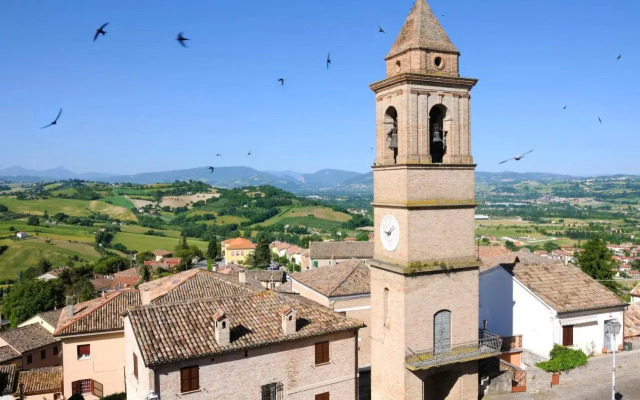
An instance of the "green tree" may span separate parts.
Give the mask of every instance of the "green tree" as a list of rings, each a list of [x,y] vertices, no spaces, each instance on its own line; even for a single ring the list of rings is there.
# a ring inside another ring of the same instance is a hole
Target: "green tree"
[[[94,271],[96,274],[109,275],[128,268],[129,264],[129,260],[122,257],[115,255],[104,257],[94,264]]]
[[[141,265],[143,265],[145,261],[154,260],[155,260],[155,258],[154,254],[150,251],[143,251],[145,252],[141,252],[136,255],[136,261]]]
[[[49,219],[49,215],[47,210],[45,208],[43,216],[44,219]]]
[[[578,264],[581,270],[613,291],[618,293],[618,285],[613,280],[615,264],[614,260],[611,258],[612,254],[607,248],[605,243],[600,237],[594,237],[585,243],[582,248],[584,250],[578,254],[577,259]]]
[[[207,258],[213,260],[217,258],[218,254],[218,245],[215,235],[208,244],[207,252],[206,254]]]
[[[269,265],[271,258],[271,252],[269,246],[269,238],[264,234],[260,234],[257,245],[254,252],[252,266],[255,268],[265,268]]]
[[[8,210],[8,208],[4,205],[0,204],[0,212],[7,212]]]
[[[27,220],[27,225],[38,226],[40,221],[38,217],[36,216],[30,216]]]
[[[362,232],[358,232],[356,236],[356,241],[369,241],[369,237],[367,232],[366,232],[360,231]]]
[[[560,246],[554,241],[546,241],[543,246],[544,250],[548,253],[551,253],[552,251],[560,249]]]
[[[189,244],[188,246],[187,240],[185,235],[182,235],[181,239],[180,239],[178,244],[175,249],[176,251],[185,250],[189,249]]]
[[[82,302],[90,300],[95,298],[95,289],[93,285],[89,279],[85,277],[80,280],[74,284],[73,288],[73,292],[75,293],[77,301]]]
[[[107,231],[99,230],[98,230],[95,235],[95,243],[98,244],[102,244],[104,248],[105,247],[109,247],[114,237],[112,233]]]
[[[43,274],[51,270],[52,266],[51,262],[44,258],[43,258],[39,260],[38,264],[38,268],[40,272],[40,274]]]
[[[151,279],[151,269],[149,265],[145,265],[143,264],[140,268],[140,274],[143,282],[149,282]]]
[[[64,300],[64,294],[62,286],[58,280],[45,281],[34,279],[32,280],[26,280],[12,286],[10,292],[4,296],[2,305],[3,311],[13,327],[40,312],[48,311],[54,309],[54,306],[63,304]]]
[[[513,251],[518,251],[519,249],[519,247],[515,245],[512,241],[506,241],[505,244],[505,246],[508,250]]]

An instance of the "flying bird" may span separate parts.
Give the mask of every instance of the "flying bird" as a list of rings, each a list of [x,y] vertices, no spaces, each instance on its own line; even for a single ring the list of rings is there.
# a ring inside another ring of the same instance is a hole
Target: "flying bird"
[[[191,39],[183,37],[183,32],[179,32],[176,39],[180,44],[181,46],[186,47],[187,47],[185,43],[184,42]]]
[[[40,128],[40,129],[44,129],[50,127],[48,126],[56,125],[58,120],[61,115],[63,110],[61,108],[54,121],[47,125]]]
[[[327,57],[326,64],[327,69],[329,69],[329,64],[330,66],[331,62],[330,52]]]
[[[284,80],[285,79],[281,78],[277,80],[279,81],[278,82],[282,83],[281,84],[281,86],[284,86]]]
[[[619,54],[616,59],[616,61],[620,60],[622,56],[623,55]]]
[[[214,167],[210,166],[207,168],[209,169],[211,174],[214,172]]]
[[[563,110],[566,110],[567,109],[567,105],[566,104],[563,108]]]
[[[247,155],[247,156],[251,156],[252,152],[250,150]]]
[[[602,121],[600,117],[598,116],[599,123],[602,125]]]
[[[386,33],[382,27],[378,25],[378,29],[379,29],[378,33]]]
[[[108,23],[104,23],[101,27],[96,30],[93,41],[95,42],[100,34],[101,34],[104,36],[107,32],[103,29],[110,23],[106,22]]]
[[[519,161],[520,160],[526,155],[535,150],[533,149],[524,153],[511,158],[500,162],[499,164],[502,164],[507,162],[511,160]]]
[[[218,153],[217,155],[216,153],[216,157],[222,156],[222,155]]]

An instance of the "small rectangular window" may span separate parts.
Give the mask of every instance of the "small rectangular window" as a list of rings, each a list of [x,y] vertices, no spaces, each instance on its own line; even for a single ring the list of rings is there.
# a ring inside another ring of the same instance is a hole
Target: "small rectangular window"
[[[565,346],[572,346],[573,344],[573,325],[569,325],[567,326],[563,326],[563,340],[562,345]]]
[[[190,367],[181,368],[181,391],[182,393],[194,391],[199,390],[199,366],[194,366]]]
[[[262,385],[261,390],[262,388],[262,395],[261,400],[278,400],[282,399],[283,383],[270,383],[268,384]]]
[[[72,394],[77,394],[75,393],[84,394],[91,393],[92,381],[91,379],[82,379],[84,380],[80,380],[72,382]]]
[[[323,393],[315,395],[315,400],[330,400],[330,396],[329,392],[324,392],[326,393]]]
[[[88,344],[84,345],[78,345],[77,348],[77,356],[78,360],[81,360],[90,359],[91,352],[90,350],[90,346],[91,345]]]
[[[32,354],[28,354],[26,358],[26,362],[27,364],[31,364],[33,361],[33,359]]]
[[[40,354],[41,360],[47,359],[46,358],[46,348],[45,350],[41,350]]]
[[[53,347],[53,355],[58,355],[58,347],[57,345]]]
[[[137,356],[134,352],[133,357],[133,372],[134,376],[138,381],[138,361]]]
[[[316,343],[315,346],[315,363],[316,365],[328,363],[330,361],[329,352],[329,343],[327,340],[326,342]]]

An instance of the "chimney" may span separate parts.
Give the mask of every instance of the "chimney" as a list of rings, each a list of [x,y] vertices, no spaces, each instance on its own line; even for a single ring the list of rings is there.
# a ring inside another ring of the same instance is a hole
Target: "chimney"
[[[246,277],[246,273],[244,269],[241,269],[239,272],[239,283],[244,284],[248,283],[247,282]]]
[[[283,307],[278,311],[281,317],[282,329],[285,335],[296,333],[297,311],[289,305]]]
[[[141,303],[142,305],[146,305],[150,304],[151,300],[150,297],[150,293],[148,288],[144,288],[140,287],[139,288],[141,299]]]
[[[214,331],[215,339],[218,345],[222,347],[230,345],[230,331],[229,322],[227,317],[222,309],[218,309],[214,315]]]
[[[66,299],[66,316],[68,317],[72,317],[74,313],[73,307],[74,309],[74,303],[73,296],[67,296]]]

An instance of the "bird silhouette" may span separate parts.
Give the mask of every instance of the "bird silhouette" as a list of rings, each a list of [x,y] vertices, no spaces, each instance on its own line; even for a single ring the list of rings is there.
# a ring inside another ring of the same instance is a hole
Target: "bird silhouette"
[[[185,43],[184,42],[191,39],[186,38],[183,36],[183,32],[179,32],[176,39],[180,44],[181,46],[186,47],[187,47]]]
[[[566,110],[567,109],[567,105],[566,104],[563,108],[563,110]]]
[[[252,152],[250,150],[247,155],[247,156],[251,156]]]
[[[600,117],[598,116],[599,123],[602,125],[602,121]]]
[[[216,153],[216,157],[222,156],[222,155],[218,153],[217,155]]]
[[[619,54],[616,59],[616,61],[620,60],[622,56],[623,55]]]
[[[101,34],[104,36],[107,32],[103,29],[110,23],[106,22],[108,23],[104,23],[101,27],[96,30],[93,41],[95,42],[100,34]]]
[[[58,120],[61,115],[63,110],[61,108],[54,121],[47,125],[40,128],[40,129],[44,129],[49,127],[53,125],[56,125]]]
[[[329,69],[329,65],[332,63],[331,60],[330,54],[329,52],[327,58],[326,62],[326,66],[328,70]]]
[[[211,174],[214,172],[214,167],[210,166],[207,168],[209,169]]]
[[[284,80],[283,78],[279,78],[278,81],[279,82],[281,83],[281,86],[284,86]]]
[[[379,29],[378,33],[386,33],[382,27],[378,25],[378,29]]]
[[[502,164],[507,162],[511,160],[519,161],[520,160],[526,155],[535,150],[533,149],[524,153],[511,158],[500,162],[499,164]]]

